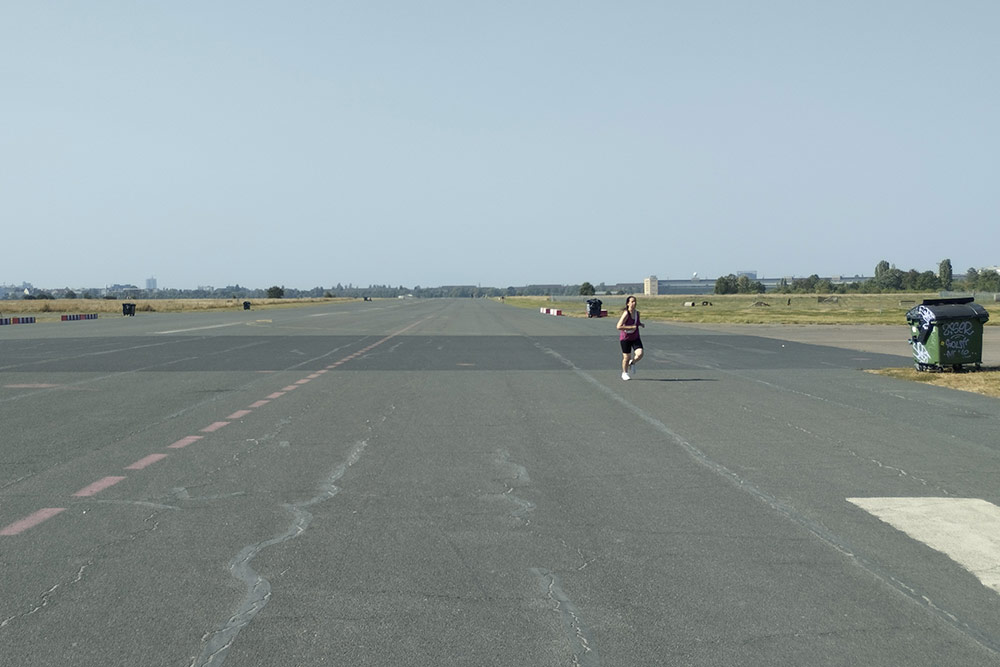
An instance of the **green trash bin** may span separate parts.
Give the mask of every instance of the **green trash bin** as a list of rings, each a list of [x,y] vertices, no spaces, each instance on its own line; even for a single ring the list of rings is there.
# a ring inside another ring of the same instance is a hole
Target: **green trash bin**
[[[913,351],[915,368],[922,371],[941,371],[950,366],[954,371],[960,371],[964,365],[974,364],[977,371],[982,361],[983,324],[990,318],[987,312],[981,305],[973,303],[973,297],[925,300],[907,312],[906,317],[911,329],[910,343]]]

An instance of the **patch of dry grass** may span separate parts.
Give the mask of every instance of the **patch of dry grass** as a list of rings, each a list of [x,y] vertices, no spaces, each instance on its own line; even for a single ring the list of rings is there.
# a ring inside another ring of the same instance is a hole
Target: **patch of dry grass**
[[[905,324],[905,312],[926,298],[937,298],[936,294],[905,294],[818,295],[797,295],[775,294],[749,295],[684,295],[638,296],[639,308],[645,319],[694,323],[761,324]],[[505,303],[527,308],[552,307],[561,309],[565,315],[573,317],[586,317],[586,299],[572,298],[550,300],[546,297],[506,297]],[[624,306],[625,296],[599,296],[610,316],[616,316]]]
[[[955,373],[946,371],[938,373],[918,371],[914,368],[900,368],[868,370],[872,373],[909,381],[922,382],[938,386],[1000,398],[1000,367],[984,367],[979,371],[975,371]]]
[[[136,313],[175,313],[197,311],[242,309],[244,300],[250,301],[254,310],[294,307],[316,303],[331,303],[357,300],[350,298],[313,298],[291,299],[268,299],[146,299],[124,300],[92,299],[45,299],[0,301],[0,314],[4,317],[35,316],[38,322],[57,321],[65,314],[115,314],[122,316],[122,303],[136,303]]]

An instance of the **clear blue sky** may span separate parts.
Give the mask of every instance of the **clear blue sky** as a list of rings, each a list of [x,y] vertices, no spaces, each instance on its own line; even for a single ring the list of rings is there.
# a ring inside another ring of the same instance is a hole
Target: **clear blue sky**
[[[158,280],[160,287],[241,286],[419,285],[637,282],[651,273],[665,279],[756,270],[762,277],[872,274],[877,261],[936,273],[940,259],[951,258],[955,270],[999,264],[998,237],[1000,134],[1000,2],[905,0],[507,1],[221,2],[40,2],[5,2],[0,20],[0,284],[79,287]]]

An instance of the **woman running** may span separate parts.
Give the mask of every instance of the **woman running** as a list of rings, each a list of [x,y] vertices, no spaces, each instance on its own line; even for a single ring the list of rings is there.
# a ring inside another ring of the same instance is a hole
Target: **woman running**
[[[629,296],[626,301],[626,305],[618,322],[617,327],[620,333],[620,343],[622,354],[622,381],[628,381],[635,372],[635,364],[643,357],[643,346],[639,332],[639,327],[644,327],[640,320],[640,314],[636,307],[638,302],[634,296]]]

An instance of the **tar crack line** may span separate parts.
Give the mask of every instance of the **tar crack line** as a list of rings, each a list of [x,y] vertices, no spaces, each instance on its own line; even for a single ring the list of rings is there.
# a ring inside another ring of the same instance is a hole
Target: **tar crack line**
[[[246,595],[237,610],[224,626],[206,635],[200,655],[191,663],[191,667],[219,667],[223,665],[229,649],[239,634],[266,605],[271,595],[270,583],[252,568],[251,562],[260,552],[268,547],[286,542],[299,536],[308,528],[314,516],[306,509],[334,497],[340,490],[336,483],[345,473],[347,469],[358,461],[368,442],[363,441],[356,444],[348,456],[321,485],[318,494],[305,501],[284,505],[292,515],[292,522],[286,531],[270,539],[245,547],[231,560],[229,565],[232,575],[246,585]]]
[[[579,610],[563,591],[555,574],[549,571],[538,568],[531,568],[532,573],[540,580],[544,588],[546,598],[555,604],[555,609],[560,615],[566,629],[573,656],[573,666],[578,667],[599,667],[601,663],[595,644],[590,639],[588,630],[583,624]]]
[[[46,608],[58,589],[61,587],[61,584],[55,584],[41,595],[39,603],[33,608],[27,612],[9,617],[0,621],[0,629],[4,628],[16,620],[22,618],[32,615]],[[79,569],[74,579],[66,585],[70,585],[78,583],[82,580],[84,572],[89,564],[84,564]]]
[[[512,517],[522,522],[525,526],[530,525],[530,519],[528,515],[535,510],[535,504],[513,493],[516,488],[530,484],[530,478],[524,466],[510,461],[510,452],[500,449],[495,452],[495,462],[507,475],[514,477],[512,481],[503,481],[506,488],[502,496],[514,503],[518,509],[511,513]]]

